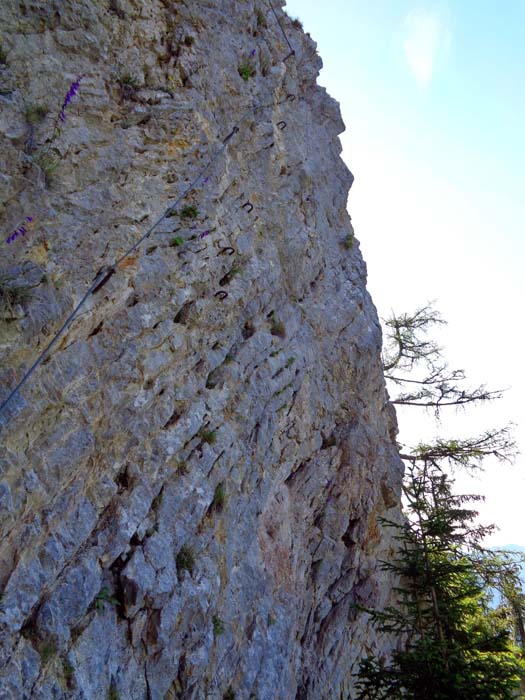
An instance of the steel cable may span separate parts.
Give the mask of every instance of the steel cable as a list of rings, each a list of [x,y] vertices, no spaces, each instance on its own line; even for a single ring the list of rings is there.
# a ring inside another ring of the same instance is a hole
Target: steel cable
[[[263,104],[257,104],[246,111],[234,125],[231,132],[223,139],[223,143],[214,155],[184,191],[148,229],[138,240],[110,265],[102,267],[80,300],[48,344],[15,387],[11,391],[7,397],[0,405],[0,424],[1,422],[1,414],[10,402],[18,393],[38,367],[46,358],[54,345],[72,323],[91,294],[96,293],[109,279],[116,271],[119,265],[135,251],[182,201],[195,189],[200,181],[224,152],[232,139],[239,131],[242,124],[247,118],[258,110],[272,108],[290,102],[291,98],[295,99],[295,95],[288,95],[284,100]],[[267,1],[277,20],[280,29],[284,36],[291,52],[281,60],[285,62],[295,53],[271,1]]]

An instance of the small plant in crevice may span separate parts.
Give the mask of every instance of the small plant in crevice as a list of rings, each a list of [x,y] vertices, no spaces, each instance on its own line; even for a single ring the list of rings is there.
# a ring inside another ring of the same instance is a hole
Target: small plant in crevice
[[[180,236],[176,236],[171,239],[169,243],[170,247],[177,247],[181,246],[184,242],[184,238]]]
[[[70,85],[54,122],[52,134],[47,140],[46,146],[39,149],[35,155],[30,159],[43,173],[46,185],[50,185],[53,173],[58,165],[59,159],[59,154],[51,155],[50,151],[53,144],[61,134],[61,124],[66,123],[66,110],[74,98],[78,93],[82,76],[73,81]],[[29,133],[25,145],[26,153],[32,153],[35,149],[34,138],[34,126],[44,120],[48,112],[47,106],[43,105],[28,105],[26,108],[25,117],[29,127]]]
[[[27,233],[29,228],[33,225],[34,219],[30,216],[26,216],[24,223],[19,226],[14,230],[11,233],[7,239],[6,238],[6,243],[9,245],[15,241],[18,237],[23,236]]]
[[[43,664],[45,664],[53,658],[57,653],[57,647],[53,643],[49,642],[43,642],[39,648],[39,653]]]
[[[139,80],[134,76],[130,74],[126,74],[118,78],[118,82],[120,86],[121,95],[124,100],[128,100],[132,98],[136,93],[140,86]]]
[[[205,442],[209,444],[213,444],[216,442],[217,438],[216,434],[218,430],[210,430],[202,429],[198,432],[198,436]]]
[[[100,591],[95,598],[95,609],[100,612],[106,610],[106,604],[114,605],[118,605],[119,601],[115,597],[111,596],[109,589],[104,586]]]
[[[80,83],[82,79],[81,75],[78,79],[72,82],[67,92],[62,105],[61,109],[59,113],[59,118],[64,124],[66,121],[66,109],[71,102],[74,96],[76,96],[78,92],[80,87]]]
[[[182,208],[179,215],[181,219],[188,219],[193,220],[198,217],[198,209],[194,206],[189,205]]]
[[[210,508],[216,511],[222,511],[226,503],[227,499],[225,488],[222,482],[216,486],[212,502]]]
[[[1,44],[0,45],[0,65],[7,65],[7,55]]]
[[[354,244],[354,235],[355,234],[351,233],[346,236],[346,237],[344,241],[344,247],[348,250],[352,249]]]
[[[272,316],[271,322],[271,326],[270,331],[272,335],[279,337],[283,339],[286,337],[286,330],[284,324],[276,318]]]
[[[296,359],[295,357],[291,357],[286,361],[285,366],[285,368],[289,368],[290,367],[295,363]]]
[[[189,466],[188,466],[187,462],[184,461],[180,461],[176,463],[176,470],[179,475],[183,476],[188,474],[190,470]]]
[[[231,686],[230,686],[224,694],[223,696],[223,700],[234,700],[236,699],[236,695],[234,691]]]
[[[271,616],[273,615],[269,614],[268,613],[267,620],[267,626],[269,627],[274,625],[276,621],[276,619]]]
[[[74,669],[71,663],[66,659],[62,660],[62,674],[65,681],[68,689],[72,689],[73,685],[74,675]]]
[[[120,85],[124,86],[128,86],[136,90],[139,86],[139,82],[137,78],[130,74],[125,75],[120,77],[118,81],[119,81]]]
[[[245,81],[247,81],[252,78],[256,75],[256,70],[254,64],[248,61],[245,61],[238,66],[238,72],[241,78]]]
[[[256,12],[256,18],[257,28],[267,28],[268,25],[267,22],[265,14],[263,13],[261,9],[257,9]]]
[[[220,617],[218,615],[214,615],[212,619],[213,628],[214,636],[216,637],[224,633],[224,624]]]
[[[71,83],[65,96],[59,112],[55,120],[52,134],[47,143],[47,147],[43,153],[47,154],[53,143],[60,135],[61,133],[60,123],[66,123],[66,110],[72,101],[73,97],[77,95],[80,88],[80,83],[83,77],[81,76]]]
[[[303,29],[303,25],[300,19],[296,18],[294,18],[291,23],[294,28],[300,30],[302,30]]]
[[[291,381],[281,389],[275,392],[274,395],[274,396],[278,396],[282,394],[290,388],[294,387],[293,386],[293,381]]]
[[[49,186],[53,184],[54,174],[59,164],[58,157],[50,154],[49,150],[42,150],[32,157],[32,161],[39,167],[44,177],[45,184]]]
[[[25,285],[17,285],[11,284],[12,278],[4,275],[5,276],[0,276],[0,312],[7,312],[13,315],[14,307],[25,303],[31,299],[31,291],[29,287]]]
[[[181,577],[183,571],[188,571],[191,575],[193,571],[195,560],[194,554],[192,548],[186,545],[184,545],[177,554],[176,559],[176,564],[178,576]]]
[[[49,112],[49,108],[44,104],[35,104],[31,103],[26,106],[25,113],[25,119],[28,124],[32,126],[42,123]]]
[[[270,353],[270,357],[275,357],[279,355],[282,351],[282,349],[278,349],[271,352]]]

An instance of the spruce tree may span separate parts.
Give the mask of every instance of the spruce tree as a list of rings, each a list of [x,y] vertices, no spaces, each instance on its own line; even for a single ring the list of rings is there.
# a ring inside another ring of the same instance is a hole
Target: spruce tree
[[[394,573],[400,585],[394,591],[397,601],[385,610],[366,610],[379,630],[395,635],[399,645],[390,660],[371,657],[363,661],[357,675],[358,700],[514,700],[522,696],[519,689],[525,675],[523,662],[525,603],[519,572],[519,558],[512,552],[494,552],[483,547],[481,542],[494,528],[479,526],[474,505],[484,498],[477,495],[455,495],[449,470],[458,467],[474,470],[482,468],[484,459],[490,457],[505,462],[515,455],[515,445],[509,428],[489,430],[473,438],[438,439],[432,444],[420,444],[410,451],[400,445],[400,455],[406,465],[404,485],[405,520],[401,524],[382,519],[383,526],[393,528],[399,545],[396,560],[382,563],[384,569]],[[398,391],[393,403],[434,409],[437,417],[444,406],[462,406],[499,397],[501,392],[488,391],[484,386],[465,390],[460,383],[466,378],[463,370],[450,370],[442,358],[441,348],[426,336],[430,327],[444,320],[428,305],[413,313],[387,319],[384,363],[385,377]],[[494,604],[495,591],[500,600],[499,605]]]
[[[383,568],[395,572],[401,582],[396,590],[397,604],[383,611],[368,610],[374,623],[383,631],[395,633],[400,641],[399,647],[388,664],[372,657],[363,662],[358,675],[359,700],[395,700],[399,698],[414,700],[512,700],[516,698],[522,666],[507,623],[490,610],[490,595],[481,572],[483,552],[480,541],[492,530],[476,524],[477,511],[469,506],[482,498],[474,495],[454,495],[452,479],[436,467],[424,462],[409,466],[404,486],[406,521],[402,524],[383,520],[383,525],[394,528],[399,545],[396,561],[383,563]]]

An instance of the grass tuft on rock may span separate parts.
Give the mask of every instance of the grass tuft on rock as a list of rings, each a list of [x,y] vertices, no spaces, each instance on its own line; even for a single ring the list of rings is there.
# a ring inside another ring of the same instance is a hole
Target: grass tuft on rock
[[[191,547],[184,545],[177,554],[176,561],[177,572],[180,577],[183,571],[187,571],[192,574],[195,562],[195,558],[194,553]]]
[[[25,285],[16,284],[12,284],[12,278],[8,276],[4,275],[0,277],[0,312],[7,312],[12,315],[15,306],[24,304],[31,299],[31,291],[29,287]]]

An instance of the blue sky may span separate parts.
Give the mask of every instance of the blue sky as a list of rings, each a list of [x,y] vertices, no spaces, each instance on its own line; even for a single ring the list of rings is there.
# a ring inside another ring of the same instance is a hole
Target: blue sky
[[[525,76],[525,4],[522,0],[441,2],[329,0],[288,0],[286,8],[291,17],[299,17],[318,45],[324,66],[319,82],[340,102],[347,131],[342,135],[343,157],[356,177],[349,199],[349,209],[369,272],[369,288],[381,316],[412,309],[432,299],[449,323],[439,336],[451,365],[465,369],[473,384],[485,383],[494,388],[509,388],[502,400],[491,407],[473,409],[465,414],[450,414],[439,429],[407,409],[400,415],[401,439],[408,442],[438,434],[465,435],[514,421],[520,449],[525,450],[525,423],[522,419],[525,390],[524,349],[525,259]],[[514,466],[488,465],[484,478],[472,484],[459,475],[459,488],[486,494],[487,502],[481,513],[485,522],[496,522],[501,528],[490,544],[513,542],[525,544],[525,526],[521,514],[525,482],[525,456],[520,456]]]

